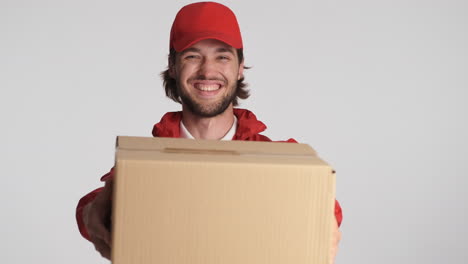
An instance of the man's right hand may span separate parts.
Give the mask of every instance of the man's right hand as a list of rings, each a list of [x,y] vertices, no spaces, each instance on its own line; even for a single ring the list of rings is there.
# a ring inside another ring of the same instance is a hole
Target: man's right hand
[[[106,180],[106,182],[103,190],[96,196],[94,200],[85,207],[83,211],[83,221],[89,235],[91,241],[94,245],[96,250],[105,258],[110,260],[111,254],[111,217],[112,201],[113,179]]]

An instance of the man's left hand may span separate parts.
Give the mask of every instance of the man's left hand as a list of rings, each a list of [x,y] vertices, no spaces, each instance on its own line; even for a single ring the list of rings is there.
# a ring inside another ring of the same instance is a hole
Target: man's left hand
[[[334,264],[335,262],[336,255],[338,250],[338,245],[341,239],[341,237],[342,235],[337,223],[335,219],[334,217],[332,227],[333,231],[332,232],[332,238],[331,242],[332,242],[330,254],[331,254],[330,260],[330,264]]]

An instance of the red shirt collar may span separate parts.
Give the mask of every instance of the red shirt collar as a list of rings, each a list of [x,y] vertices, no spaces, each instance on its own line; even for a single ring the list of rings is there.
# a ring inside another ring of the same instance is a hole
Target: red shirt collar
[[[234,115],[237,117],[238,121],[236,132],[232,140],[246,140],[251,137],[265,130],[266,129],[266,125],[257,119],[255,115],[249,110],[243,109],[234,108]],[[159,123],[155,124],[152,132],[153,136],[158,137],[165,137],[180,138],[180,124],[182,117],[182,111],[176,112],[169,112],[164,115]]]

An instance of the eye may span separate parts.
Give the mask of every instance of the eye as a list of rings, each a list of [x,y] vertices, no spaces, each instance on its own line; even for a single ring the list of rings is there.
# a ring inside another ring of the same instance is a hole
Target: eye
[[[194,60],[199,58],[199,56],[194,54],[188,54],[184,56],[184,60]]]
[[[219,61],[220,60],[227,61],[231,59],[229,56],[225,55],[222,55],[218,56]]]

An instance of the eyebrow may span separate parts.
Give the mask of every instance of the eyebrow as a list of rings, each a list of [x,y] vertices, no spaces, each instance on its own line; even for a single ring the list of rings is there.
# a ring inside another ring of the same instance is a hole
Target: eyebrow
[[[189,48],[188,48],[181,52],[183,53],[180,54],[184,54],[188,52],[200,52],[200,49],[194,48],[195,47],[191,47]]]
[[[233,49],[223,48],[218,48],[216,51],[219,53],[228,52],[234,55],[234,53]]]
[[[217,53],[221,53],[228,52],[234,55],[234,53],[233,49],[230,49],[222,47],[216,50]],[[180,54],[184,54],[188,52],[201,52],[201,50],[197,48],[191,47],[186,49]]]

